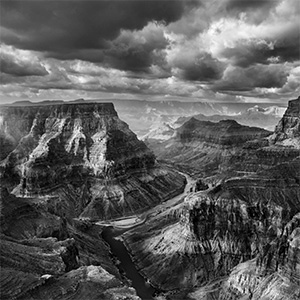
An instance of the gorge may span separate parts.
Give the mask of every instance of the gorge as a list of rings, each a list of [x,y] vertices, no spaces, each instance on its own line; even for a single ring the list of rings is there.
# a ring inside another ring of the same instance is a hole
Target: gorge
[[[0,110],[1,180],[1,299],[181,299],[212,299],[229,300],[249,299],[292,300],[300,297],[300,173],[300,98],[289,102],[288,108],[273,132],[259,128],[241,125],[231,119],[215,123],[190,119],[177,129],[172,137],[159,144],[143,143],[118,116],[112,103],[80,103],[28,106],[2,106]]]

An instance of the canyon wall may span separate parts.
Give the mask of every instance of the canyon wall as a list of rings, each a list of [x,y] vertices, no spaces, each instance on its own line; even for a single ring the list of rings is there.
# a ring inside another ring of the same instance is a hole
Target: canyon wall
[[[154,152],[158,159],[162,160],[175,165],[186,172],[191,174],[208,177],[220,173],[222,166],[224,165],[222,172],[226,176],[224,170],[228,171],[228,164],[231,164],[230,160],[232,156],[239,152],[247,143],[254,140],[258,140],[264,143],[268,144],[267,137],[272,133],[261,128],[244,126],[239,124],[233,120],[224,120],[217,123],[206,121],[199,121],[193,117],[176,130],[173,137],[160,143],[148,141],[147,144]]]
[[[56,104],[24,107],[1,106],[0,111],[0,137],[1,155],[0,172],[1,180],[0,209],[1,238],[0,251],[1,277],[0,287],[1,299],[121,299],[140,300],[128,280],[118,270],[108,246],[101,237],[102,227],[92,222],[117,218],[138,213],[178,194],[184,189],[186,181],[185,177],[171,169],[157,164],[155,157],[143,142],[139,141],[128,125],[120,120],[112,104],[108,103],[68,104]]]
[[[300,98],[291,102],[280,124],[271,136],[252,137],[231,153],[228,159],[221,161],[217,168],[220,180],[218,184],[212,185],[209,179],[203,177],[204,182],[209,183],[210,189],[189,194],[183,203],[171,209],[159,213],[134,232],[129,232],[124,235],[125,242],[139,269],[156,286],[165,292],[165,299],[218,299],[222,300],[255,299],[297,299],[299,295],[299,243],[298,239],[300,202],[300,162],[299,143]],[[184,138],[189,140],[194,130],[189,130]],[[286,143],[286,139],[293,140],[293,143]],[[206,131],[197,136],[206,136]],[[198,148],[200,156],[203,148]],[[201,126],[196,128],[201,132]],[[218,135],[212,138],[218,140]]]
[[[173,194],[179,193],[184,187],[185,181],[184,177],[169,169],[164,169],[157,165],[154,155],[143,142],[139,141],[134,133],[129,129],[128,125],[120,120],[112,104],[108,103],[88,104],[66,104],[24,107],[2,107],[1,114],[1,133],[4,153],[8,153],[1,163],[0,170],[1,178],[6,185],[15,195],[33,197],[52,198],[47,205],[57,213],[59,210],[71,216],[81,216],[99,219],[109,219],[143,210],[166,199]],[[11,144],[3,141],[12,140]]]

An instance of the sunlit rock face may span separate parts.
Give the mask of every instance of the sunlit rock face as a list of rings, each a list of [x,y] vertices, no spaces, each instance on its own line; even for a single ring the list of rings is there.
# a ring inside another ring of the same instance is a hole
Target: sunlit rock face
[[[134,133],[129,129],[128,125],[120,120],[112,104],[108,103],[70,104],[24,107],[2,107],[1,114],[2,121],[1,131],[6,140],[14,140],[11,146],[6,148],[5,152],[12,150],[1,163],[1,177],[15,195],[43,197],[47,195],[52,197],[50,205],[55,212],[61,211],[73,217],[81,214],[85,217],[92,217],[98,219],[108,219],[136,212],[159,202],[167,197],[172,193],[179,193],[184,185],[184,177],[172,171],[163,169],[156,165],[154,155],[143,142],[139,141]]]
[[[274,135],[272,137],[274,143],[279,145],[295,147],[295,148],[300,149],[300,97],[297,99],[289,101],[287,109],[283,117],[278,124],[275,129]]]
[[[209,191],[202,191],[190,194],[179,209],[177,213],[171,212],[167,215],[158,216],[153,222],[144,225],[134,233],[128,233],[125,239],[128,247],[132,253],[141,271],[155,284],[164,290],[193,289],[228,274],[232,268],[242,262],[256,257],[263,252],[266,246],[282,234],[284,226],[295,213],[300,210],[300,186],[293,179],[285,181],[271,177],[257,179],[235,179],[229,180]]]
[[[35,189],[30,185],[38,185],[43,187],[43,183],[48,186],[54,184],[69,176],[80,176],[83,172],[101,178],[112,178],[116,175],[121,175],[131,170],[146,168],[154,164],[154,157],[144,144],[137,139],[133,132],[129,130],[128,125],[120,120],[111,103],[104,104],[76,104],[18,108],[12,107],[7,108],[5,112],[5,118],[3,123],[4,131],[17,132],[15,140],[19,142],[17,147],[7,160],[17,159],[17,163],[22,159],[27,159],[21,174],[27,178],[27,190]],[[10,120],[15,118],[26,119],[13,124]],[[19,134],[23,129],[23,137],[19,140]]]
[[[257,300],[262,299],[274,300],[293,299],[298,299],[300,295],[300,218],[298,213],[285,227],[281,236],[279,236],[268,245],[266,245],[260,255],[255,259],[247,261],[236,266],[230,274],[228,279],[223,283],[219,298],[220,300],[237,299],[253,299]]]

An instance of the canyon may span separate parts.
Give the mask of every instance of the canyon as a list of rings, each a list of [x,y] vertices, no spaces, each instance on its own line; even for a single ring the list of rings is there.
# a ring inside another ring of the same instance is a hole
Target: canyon
[[[185,177],[172,169],[158,164],[153,154],[119,118],[112,103],[86,103],[81,104],[53,104],[28,107],[24,106],[2,106],[0,115],[1,121],[0,139],[3,158],[0,165],[1,187],[1,274],[1,299],[40,299],[67,298],[80,299],[84,298],[93,299],[113,299],[120,297],[139,298],[127,279],[123,279],[113,261],[109,247],[101,237],[103,226],[93,225],[96,221],[113,219],[136,213],[140,213],[182,192],[186,181]]]
[[[47,204],[57,214],[65,214],[71,217],[85,217],[98,220],[115,218],[139,211],[165,200],[183,189],[185,178],[170,169],[161,167],[155,162],[155,157],[143,142],[139,141],[134,133],[129,129],[128,125],[120,120],[111,103],[100,104],[71,104],[25,107],[3,107],[1,116],[3,124],[1,132],[3,153],[9,153],[0,165],[1,178],[14,195],[29,197],[38,197],[44,203],[51,197],[51,203]]]
[[[207,189],[192,192],[185,198],[183,203],[162,212],[133,231],[124,234],[124,240],[142,274],[165,292],[164,299],[298,299],[300,294],[299,225],[300,195],[300,141],[299,137],[300,111],[300,98],[289,102],[288,109],[272,134],[253,135],[247,142],[247,133],[243,132],[242,147],[235,143],[236,149],[229,154],[226,160],[218,162],[215,174],[202,179],[207,185]],[[185,123],[177,132],[177,136],[165,142],[170,144],[162,155],[169,155],[171,146],[175,152],[179,143],[178,153],[188,154],[190,149],[206,140],[205,148],[223,149],[226,144],[226,136],[219,130],[211,137],[210,130],[202,130],[204,124],[199,121],[190,120],[187,131]],[[231,142],[236,139],[238,125],[235,129]],[[190,156],[190,163],[199,159],[195,156]],[[206,156],[214,153],[207,151]],[[201,168],[199,174],[205,174]],[[183,146],[184,141],[189,142]]]
[[[1,182],[1,243],[0,250],[1,272],[1,299],[151,299],[161,300],[204,299],[234,300],[247,299],[291,300],[300,298],[300,98],[291,101],[274,131],[242,125],[232,119],[215,122],[188,117],[182,125],[172,130],[160,140],[149,138],[142,142],[118,116],[113,103],[45,103],[41,105],[20,105],[2,106],[0,110]],[[117,253],[120,247],[120,256],[128,255],[129,263],[120,262]],[[128,268],[133,268],[134,276],[130,278]],[[135,286],[145,284],[149,286],[140,290]],[[109,225],[120,232],[115,234]]]

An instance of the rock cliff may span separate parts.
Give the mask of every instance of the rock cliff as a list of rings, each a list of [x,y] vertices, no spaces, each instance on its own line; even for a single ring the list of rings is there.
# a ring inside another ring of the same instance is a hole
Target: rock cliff
[[[147,144],[151,148],[159,159],[164,160],[170,163],[174,163],[180,168],[188,173],[201,174],[206,177],[217,173],[220,165],[228,162],[230,158],[242,148],[248,141],[255,140],[261,140],[272,133],[261,128],[244,126],[239,124],[233,120],[224,120],[217,123],[206,121],[200,121],[194,118],[192,118],[175,131],[174,137],[161,143],[152,143],[148,140]]]
[[[194,118],[192,118],[177,130],[175,139],[182,142],[199,141],[205,142],[209,144],[214,144],[224,146],[234,146],[245,143],[247,141],[264,137],[269,135],[271,133],[258,127],[250,127],[241,125],[233,120],[223,120],[217,123],[206,121],[200,121]]]
[[[297,125],[300,118],[299,99],[290,103],[285,117],[284,127],[279,131],[279,125],[274,133],[269,139],[263,138],[248,141],[231,155],[227,164],[223,162],[219,166],[219,172],[226,175],[220,183],[208,190],[192,193],[187,196],[183,204],[158,214],[135,231],[126,233],[124,237],[127,246],[141,271],[155,285],[165,291],[167,299],[176,299],[180,298],[233,300],[244,299],[299,299],[299,244],[300,178],[300,154],[296,143],[285,144],[284,139],[292,139],[299,142]],[[193,126],[193,120],[190,129],[182,138],[190,140]],[[219,139],[217,135],[211,139]]]
[[[57,213],[62,206],[65,213],[74,216],[92,217],[98,219],[108,219],[136,212],[167,198],[170,194],[178,192],[184,187],[184,177],[170,170],[164,169],[156,165],[155,158],[153,154],[143,142],[139,141],[134,133],[129,129],[128,125],[120,120],[112,104],[108,103],[88,104],[63,104],[42,106],[20,107],[3,107],[1,114],[2,123],[1,127],[2,137],[14,142],[5,147],[5,153],[11,151],[1,163],[1,175],[3,180],[15,195],[44,197],[51,196],[51,206]],[[8,145],[8,142],[2,144]]]
[[[22,198],[9,194],[6,189],[2,189],[0,197],[1,214],[0,218],[1,226],[0,260],[1,270],[0,291],[1,299],[81,299],[85,298],[92,299],[98,299],[104,295],[102,299],[113,299],[117,295],[131,299],[139,299],[133,289],[129,287],[127,283],[122,280],[117,269],[112,262],[108,247],[101,238],[101,229],[86,223],[81,223],[75,220],[71,220],[51,214],[42,207],[36,199]]]
[[[291,146],[300,149],[300,122],[299,118],[300,114],[300,95],[297,99],[289,101],[287,109],[283,117],[278,124],[275,129],[272,139],[273,143],[278,144],[276,145]]]
[[[134,232],[126,234],[125,238],[126,244],[132,253],[140,270],[149,278],[152,283],[158,286],[163,290],[190,289],[201,286],[228,274],[232,268],[241,262],[249,260],[261,254],[267,245],[281,236],[284,227],[291,217],[300,210],[300,186],[292,176],[285,179],[273,169],[273,174],[252,178],[239,178],[228,180],[213,189],[190,194],[176,212],[172,211],[163,213]],[[299,161],[296,168],[300,167]]]
[[[2,106],[0,110],[0,144],[3,149],[0,170],[1,180],[0,253],[1,275],[1,299],[127,299],[138,300],[139,298],[127,279],[120,275],[108,246],[101,237],[102,228],[91,221],[111,219],[139,212],[181,192],[184,188],[186,180],[184,176],[168,168],[164,168],[157,164],[153,154],[119,118],[111,103],[93,104],[50,104],[26,107]]]

